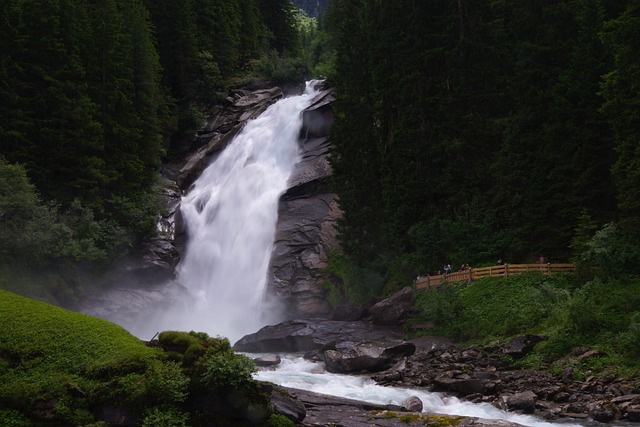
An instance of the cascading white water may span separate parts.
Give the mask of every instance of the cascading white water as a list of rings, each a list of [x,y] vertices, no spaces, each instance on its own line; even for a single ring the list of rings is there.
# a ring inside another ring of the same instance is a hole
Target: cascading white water
[[[313,88],[314,82],[309,82],[304,94],[280,100],[255,119],[247,123],[239,135],[201,175],[181,203],[181,210],[188,232],[186,255],[179,268],[179,281],[193,296],[183,307],[175,307],[162,315],[158,326],[168,329],[204,331],[213,336],[227,337],[233,343],[245,334],[254,332],[268,323],[279,320],[272,307],[265,307],[264,298],[267,268],[274,240],[279,197],[286,189],[287,181],[299,157],[298,138],[302,123],[301,113],[316,93]]]
[[[487,403],[476,404],[464,401],[452,396],[448,397],[442,394],[424,391],[418,388],[411,389],[407,388],[379,386],[367,376],[334,374],[324,371],[321,365],[304,359],[300,356],[292,355],[282,355],[282,362],[274,369],[265,369],[257,372],[253,377],[259,380],[272,382],[283,386],[373,403],[384,404],[402,405],[403,400],[411,396],[417,396],[423,403],[423,412],[474,417],[498,420],[505,420],[525,426],[536,427],[594,427],[602,424],[596,422],[584,420],[579,421],[566,419],[561,421],[552,422],[533,416],[507,412],[501,410]],[[630,423],[616,422],[606,425],[610,427],[630,426]]]

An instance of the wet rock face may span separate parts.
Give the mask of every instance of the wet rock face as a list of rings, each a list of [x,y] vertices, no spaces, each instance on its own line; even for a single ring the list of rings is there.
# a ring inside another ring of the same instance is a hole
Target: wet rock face
[[[324,276],[318,271],[327,266],[328,255],[330,251],[339,248],[335,226],[337,220],[341,215],[336,196],[327,189],[325,183],[332,173],[328,158],[330,150],[329,131],[334,118],[329,105],[334,99],[332,90],[323,90],[303,113],[303,127],[301,131],[301,159],[290,177],[287,191],[281,196],[275,242],[268,273],[268,291],[284,304],[286,318],[330,317],[332,310],[325,298]]]

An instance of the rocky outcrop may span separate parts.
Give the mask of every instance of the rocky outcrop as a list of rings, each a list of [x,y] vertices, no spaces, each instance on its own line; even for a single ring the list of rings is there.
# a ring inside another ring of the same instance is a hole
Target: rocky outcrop
[[[520,425],[502,420],[493,420],[471,417],[467,417],[435,414],[416,411],[410,412],[405,406],[375,404],[349,399],[324,395],[297,389],[284,388],[289,394],[303,404],[306,410],[306,415],[303,420],[299,421],[300,426],[319,426],[372,427],[423,426],[429,425],[442,426],[453,426],[464,427],[468,426],[481,427],[516,427]],[[411,402],[412,408],[418,409],[417,402]]]
[[[451,395],[476,403],[489,403],[503,410],[529,414],[552,420],[573,419],[590,419],[602,422],[618,420],[640,422],[640,387],[637,382],[610,377],[575,378],[570,370],[555,374],[550,372],[518,369],[514,364],[514,358],[505,355],[517,349],[527,352],[520,344],[543,339],[539,336],[523,335],[506,342],[483,346],[478,345],[463,347],[446,338],[425,336],[407,341],[403,341],[403,332],[399,326],[375,324],[371,321],[294,320],[263,328],[255,334],[247,335],[233,346],[236,351],[250,352],[306,352],[305,358],[323,364],[326,371],[347,374],[370,373],[370,378],[379,384],[407,388],[414,388]],[[602,352],[583,349],[570,356],[578,364],[583,358],[602,356]],[[360,413],[364,407],[359,406],[357,411],[351,406],[347,414]],[[338,410],[328,402],[326,410]],[[310,415],[308,405],[306,423]],[[360,425],[347,423],[342,426]]]
[[[282,89],[276,87],[269,89],[263,89],[255,91],[237,90],[220,105],[213,106],[203,127],[192,139],[183,144],[182,152],[170,162],[164,165],[162,172],[166,178],[175,181],[181,191],[185,192],[201,173],[213,160],[233,139],[239,132],[247,121],[257,117],[272,104],[283,97]]]
[[[346,322],[318,319],[308,319],[304,320],[292,320],[269,326],[264,327],[257,332],[245,336],[233,345],[234,351],[256,353],[299,352],[306,352],[324,349],[346,349],[363,342],[373,343],[377,342],[389,347],[403,343],[403,330],[399,327],[386,327],[374,325],[370,322]]]
[[[383,300],[373,305],[369,310],[373,318],[374,323],[384,325],[395,324],[399,324],[409,316],[414,308],[415,294],[415,290],[410,287],[406,287],[390,297]]]
[[[336,234],[335,223],[341,215],[335,194],[331,193],[324,184],[332,172],[328,159],[330,148],[328,134],[334,118],[329,105],[334,99],[332,90],[323,90],[303,113],[303,126],[301,132],[301,159],[290,177],[287,191],[281,196],[275,243],[269,267],[267,287],[270,293],[283,303],[288,318],[329,317],[332,310],[325,297],[324,278],[320,270],[327,266],[328,255],[330,251],[339,248]]]

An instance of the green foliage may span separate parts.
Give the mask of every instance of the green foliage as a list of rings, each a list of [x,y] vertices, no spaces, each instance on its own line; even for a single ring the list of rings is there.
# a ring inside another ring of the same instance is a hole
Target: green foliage
[[[106,405],[121,408],[138,417],[144,425],[168,425],[172,426],[209,425],[213,420],[234,418],[246,410],[256,411],[265,420],[269,414],[265,396],[252,378],[255,368],[252,359],[234,353],[227,339],[210,337],[204,333],[167,332],[160,334],[160,340],[149,345],[130,335],[127,331],[111,323],[6,292],[0,291],[0,365],[0,413],[17,426],[38,422],[65,425],[101,425],[99,416]],[[204,411],[193,411],[194,395],[199,399],[204,392],[222,403]]]
[[[640,356],[640,311],[639,311],[632,314],[630,318],[629,328],[624,340],[627,344],[629,351],[630,357],[636,357]]]
[[[613,128],[628,136],[620,165],[618,191],[626,192],[623,199],[634,203],[637,171],[632,134],[636,135],[633,78],[621,71],[637,62],[634,52],[636,9],[631,5],[621,19],[608,23],[604,2],[574,0],[562,3],[459,2],[457,8],[444,3],[332,1],[319,24],[316,44],[310,43],[312,67],[330,58],[336,69],[330,78],[338,97],[333,106],[337,117],[332,136],[333,185],[345,214],[338,227],[345,252],[361,267],[373,269],[393,281],[399,280],[398,271],[414,269],[414,273],[436,271],[445,263],[484,263],[501,257],[509,262],[530,262],[538,252],[559,263],[572,255],[567,249],[575,236],[581,210],[586,208],[596,225],[608,223],[617,217],[614,181],[610,171],[615,159]],[[608,107],[602,110],[601,76],[616,66],[616,73],[608,76],[603,91]],[[631,204],[625,217],[636,217]],[[599,37],[604,25],[606,37]]]
[[[292,420],[285,416],[280,414],[272,414],[267,420],[264,427],[292,427],[296,424]]]
[[[545,335],[546,339],[537,345],[532,353],[518,362],[519,366],[529,368],[551,368],[559,372],[569,365],[579,372],[614,373],[618,375],[631,375],[640,368],[637,363],[640,311],[640,282],[636,279],[595,279],[577,288],[577,280],[570,275],[557,275],[547,276],[536,273],[530,273],[504,278],[487,278],[475,281],[472,285],[445,285],[439,288],[418,292],[415,305],[420,311],[405,326],[427,323],[432,325],[427,333],[448,336],[458,339],[485,342],[497,339],[507,339],[515,335],[533,333]],[[570,355],[576,348],[588,348],[600,350],[599,356],[582,360]]]
[[[568,278],[560,275],[546,276],[536,273],[530,273],[504,278],[487,278],[476,281],[470,285],[448,285],[418,294],[417,303],[421,313],[411,321],[416,322],[430,321],[436,324],[436,331],[459,339],[472,340],[483,340],[495,337],[508,337],[513,335],[534,332],[544,324],[551,324],[558,321],[564,302],[568,300],[570,294],[571,282]]]
[[[142,422],[142,427],[155,427],[159,426],[168,427],[188,427],[188,414],[185,413],[171,406],[161,406],[157,407],[154,407],[148,410]]]
[[[303,81],[308,72],[303,59],[295,57],[280,55],[274,49],[253,63],[253,72],[262,77],[277,84],[292,83],[298,83]]]
[[[329,262],[327,267],[323,271],[338,279],[341,286],[337,287],[333,284],[327,284],[330,290],[330,295],[333,295],[332,301],[335,306],[345,302],[355,306],[360,306],[370,301],[382,292],[384,284],[383,279],[373,271],[356,266],[349,257],[342,253],[334,251],[329,254]]]
[[[228,388],[239,389],[246,388],[253,384],[252,375],[256,369],[255,365],[252,359],[244,355],[236,354],[230,351],[217,351],[211,352],[204,356],[203,364],[204,370],[202,377],[205,385],[215,390],[230,389]]]
[[[2,425],[5,427],[31,427],[32,424],[18,411],[10,409],[0,409],[0,420],[2,420]]]
[[[462,315],[465,308],[461,299],[461,294],[462,286],[456,284],[454,285],[445,285],[437,289],[431,290],[424,292],[417,292],[416,297],[416,305],[420,311],[419,315],[412,318],[409,324],[414,324],[424,322],[436,322],[434,333],[450,336],[458,337],[462,336],[464,332],[461,327],[459,320]]]
[[[158,350],[152,349],[120,327],[103,320],[72,312],[54,306],[5,292],[0,290],[0,320],[4,326],[0,334],[0,352],[4,367],[0,373],[0,402],[12,409],[28,411],[39,402],[54,399],[58,402],[54,409],[56,420],[74,425],[85,425],[93,420],[89,401],[85,396],[91,394],[93,402],[98,403],[120,392],[108,386],[102,389],[99,378],[109,379],[141,370],[159,356]]]
[[[637,54],[640,22],[640,4],[636,1],[624,2],[625,10],[620,16],[607,22],[601,32],[602,39],[613,55],[613,65],[603,77],[601,94],[604,99],[601,110],[614,132],[617,157],[613,166],[613,174],[616,185],[621,228],[635,238],[640,237],[640,202],[636,196],[640,188],[640,173],[638,168],[640,153],[637,148],[637,136],[640,129],[640,112],[638,108],[639,96],[637,89],[637,82],[640,75],[640,61]]]
[[[635,238],[627,233],[617,223],[609,223],[596,232],[593,238],[588,242],[587,247],[582,256],[582,260],[596,266],[604,272],[613,277],[621,277],[640,274],[640,244]]]

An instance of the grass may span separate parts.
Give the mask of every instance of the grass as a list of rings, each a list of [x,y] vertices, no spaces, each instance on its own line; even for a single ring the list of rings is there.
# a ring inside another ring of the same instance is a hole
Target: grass
[[[20,296],[4,291],[0,291],[0,398],[0,406],[5,405],[27,412],[37,403],[48,402],[54,419],[77,423],[93,421],[88,406],[108,394],[104,382],[109,381],[116,375],[123,375],[129,372],[143,372],[151,362],[159,356],[159,350],[147,347],[143,342],[119,326],[103,320],[67,310],[39,301]]]
[[[559,274],[548,276],[537,273],[529,273],[505,278],[484,278],[469,285],[459,284],[418,292],[416,305],[418,312],[407,325],[422,323],[436,325],[433,329],[417,332],[449,336],[461,342],[485,343],[495,340],[505,340],[516,335],[532,333],[545,335],[547,339],[536,346],[533,352],[519,363],[522,367],[559,369],[569,363],[581,371],[604,375],[613,374],[625,377],[635,377],[640,370],[640,279],[594,280],[580,285],[572,274]],[[572,350],[579,347],[585,347],[600,350],[601,356],[587,360],[576,366],[569,356]]]
[[[236,419],[238,426],[248,424],[242,422],[249,408],[259,408],[266,421],[270,413],[267,396],[251,377],[253,362],[244,356],[234,353],[227,339],[213,338],[204,333],[171,331],[162,332],[158,339],[148,345],[113,323],[8,292],[0,290],[0,418],[4,424],[17,426],[42,425],[102,426],[105,407],[121,411],[131,419],[138,419],[143,426],[160,425],[184,426],[188,421],[191,426],[209,425],[216,420]],[[240,392],[245,400],[236,402]],[[208,396],[205,402],[200,396]]]

